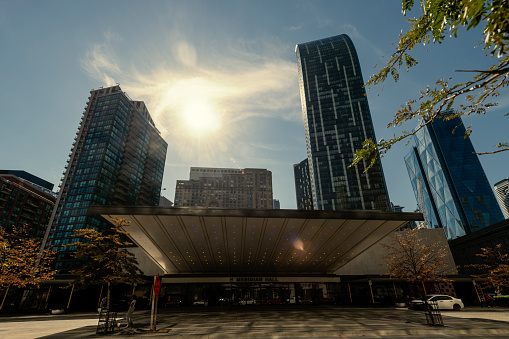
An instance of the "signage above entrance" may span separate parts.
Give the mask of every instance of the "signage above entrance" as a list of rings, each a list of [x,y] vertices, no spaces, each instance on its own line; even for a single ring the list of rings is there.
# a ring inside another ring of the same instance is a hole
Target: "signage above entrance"
[[[231,277],[230,280],[232,282],[278,282],[278,278],[276,277],[237,277],[235,278]]]
[[[172,276],[170,277],[162,277],[161,280],[163,284],[174,283],[230,283],[234,284],[241,283],[251,283],[255,284],[262,283],[331,283],[336,283],[340,282],[340,276],[308,276],[276,277],[205,277],[201,276],[193,277],[186,276],[184,277]]]

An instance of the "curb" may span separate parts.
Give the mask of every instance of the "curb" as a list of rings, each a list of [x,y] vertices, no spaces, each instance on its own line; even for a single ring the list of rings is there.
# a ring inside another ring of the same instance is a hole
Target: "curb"
[[[115,335],[115,337],[137,338],[158,337],[169,337],[173,336],[182,338],[203,339],[224,338],[228,339],[233,338],[299,338],[326,337],[342,338],[355,337],[373,337],[380,336],[384,337],[405,336],[421,336],[444,335],[464,336],[467,335],[493,335],[508,334],[507,329],[498,329],[476,328],[458,329],[436,328],[434,329],[416,329],[394,330],[380,330],[372,331],[352,330],[338,331],[316,332],[283,332],[279,333],[267,332],[253,332],[241,334],[239,333],[218,333],[203,335],[198,335],[194,334],[186,335],[179,334],[175,332],[161,333],[148,333],[142,334],[140,333],[128,335]]]

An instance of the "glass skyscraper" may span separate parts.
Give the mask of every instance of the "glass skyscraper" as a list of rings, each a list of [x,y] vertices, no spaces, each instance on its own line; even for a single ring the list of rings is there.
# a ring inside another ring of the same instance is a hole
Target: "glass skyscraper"
[[[370,138],[376,140],[358,58],[354,45],[348,36],[341,35],[297,45],[296,49],[302,109],[305,130],[314,208],[320,210],[376,210],[389,211],[389,200],[381,164],[379,158],[369,171],[364,173],[367,163],[363,161],[356,166],[349,168],[354,158],[355,151],[361,148],[364,140]]]
[[[419,130],[414,137],[415,145],[411,152],[405,157],[405,161],[413,189],[421,210],[424,214],[429,228],[443,228],[448,239],[453,239],[465,235],[503,220],[502,214],[486,176],[469,138],[465,138],[465,128],[460,118],[456,118],[448,120],[437,118],[431,123]]]
[[[102,231],[108,230],[111,224],[101,217],[87,214],[89,205],[140,205],[157,206],[159,202],[167,146],[156,127],[143,101],[133,101],[121,90],[120,85],[91,91],[64,171],[57,202],[45,235],[44,243],[46,247],[51,245],[58,250],[55,267],[60,274],[65,274],[76,265],[75,259],[71,258],[71,253],[75,250],[74,246],[67,247],[63,246],[80,240],[71,236],[76,229],[93,228]]]

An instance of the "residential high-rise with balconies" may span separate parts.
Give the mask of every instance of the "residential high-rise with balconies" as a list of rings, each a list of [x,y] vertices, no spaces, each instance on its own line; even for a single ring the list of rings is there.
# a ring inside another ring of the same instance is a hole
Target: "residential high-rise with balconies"
[[[157,206],[159,203],[167,146],[151,117],[143,101],[132,101],[119,85],[91,91],[64,171],[59,194],[44,240],[44,246],[52,246],[58,250],[55,267],[61,274],[65,274],[76,265],[71,253],[76,249],[72,246],[63,246],[80,240],[71,236],[76,229],[91,228],[106,232],[112,225],[100,216],[88,215],[88,206],[93,205],[140,205]]]
[[[28,235],[40,241],[42,240],[52,212],[54,207],[56,198],[54,193],[52,192],[53,184],[24,171],[16,170],[0,170],[0,227],[9,232],[14,228],[26,225]]]
[[[175,207],[195,206],[221,208],[238,209],[273,209],[272,173],[265,169],[248,169],[191,167],[189,180],[177,180],[175,196]]]
[[[405,161],[413,189],[420,208],[425,217],[428,228],[443,228],[449,240],[457,238],[502,221],[503,216],[487,178],[469,137],[465,138],[465,128],[460,118],[449,119],[435,118],[432,122],[418,130],[414,136],[415,145],[410,153],[405,157]]]
[[[390,205],[380,159],[377,159],[369,171],[364,172],[368,164],[363,160],[357,166],[349,167],[354,159],[355,151],[362,148],[363,141],[367,139],[376,140],[359,61],[354,45],[349,37],[345,34],[297,45],[296,49],[302,109],[306,137],[309,171],[312,189],[314,210],[375,210],[390,211]]]

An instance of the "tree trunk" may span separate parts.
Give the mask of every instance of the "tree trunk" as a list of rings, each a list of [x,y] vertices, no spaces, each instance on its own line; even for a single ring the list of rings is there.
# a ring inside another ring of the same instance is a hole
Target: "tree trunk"
[[[0,311],[2,310],[3,306],[9,291],[11,285],[9,284],[6,290],[4,297],[0,306]]]
[[[111,284],[109,281],[107,284],[107,306],[109,312],[110,309],[111,300],[110,296]]]

